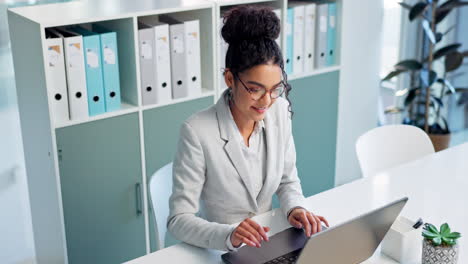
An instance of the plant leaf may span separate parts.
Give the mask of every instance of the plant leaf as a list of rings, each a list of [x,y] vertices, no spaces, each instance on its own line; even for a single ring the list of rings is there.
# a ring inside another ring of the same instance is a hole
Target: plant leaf
[[[439,98],[432,95],[431,94],[431,99],[436,103],[440,106],[438,107],[442,107],[444,106],[442,100]]]
[[[398,2],[398,4],[399,4],[404,8],[408,10],[411,10],[412,6],[406,3],[402,2]]]
[[[453,71],[457,69],[462,65],[464,57],[463,54],[457,51],[455,51],[446,55],[444,65],[445,63],[445,68],[446,72],[448,72]]]
[[[425,18],[422,22],[422,26],[424,30],[424,31],[428,37],[430,41],[434,44],[436,43],[436,40],[435,35],[430,26],[430,23]]]
[[[412,7],[409,13],[409,20],[412,21],[417,17],[423,14],[423,13],[428,5],[428,3],[424,2],[418,2]]]
[[[445,223],[441,225],[440,228],[440,232],[442,236],[444,236],[451,233],[451,231],[449,225],[446,223]]]
[[[446,79],[438,78],[437,81],[438,82],[445,85],[449,90],[452,94],[456,93],[456,91],[452,84],[447,80]]]
[[[445,237],[453,239],[457,239],[461,237],[461,234],[458,232],[453,232],[449,234],[445,236]]]
[[[432,241],[435,246],[437,246],[441,245],[442,241],[441,237],[439,236],[434,238],[433,237]]]
[[[446,244],[448,245],[452,245],[455,244],[455,241],[452,239],[444,237],[442,237],[442,241]]]
[[[439,234],[433,233],[427,230],[425,230],[422,232],[422,236],[429,239],[432,239],[439,236]]]
[[[404,101],[404,105],[405,107],[412,103],[416,96],[418,92],[421,88],[419,87],[415,88],[414,88],[408,91],[408,93]]]
[[[465,57],[468,57],[468,50],[467,50],[463,52],[462,51],[462,55]]]
[[[440,58],[446,55],[451,52],[455,51],[462,45],[459,43],[454,43],[456,44],[451,44],[443,47],[439,49],[433,53],[433,60],[439,59]]]
[[[402,108],[397,107],[393,106],[391,106],[389,107],[384,110],[384,114],[395,114],[399,113],[404,112],[404,109]]]
[[[420,71],[420,77],[425,86],[431,86],[434,82],[436,80],[437,76],[436,72],[432,70],[431,70],[430,74],[426,69]]]
[[[443,20],[451,11],[453,7],[451,6],[460,0],[448,0],[438,7],[436,8],[435,23],[437,24]]]
[[[422,68],[422,64],[418,61],[413,59],[408,59],[410,60],[405,60],[401,61],[394,66],[396,70],[419,70]]]
[[[424,227],[424,229],[432,232],[435,233],[439,234],[439,232],[436,227],[432,224],[428,223],[426,223]]]
[[[437,32],[435,36],[436,38],[436,43],[438,43],[442,40],[443,36],[443,34],[439,32]]]
[[[403,72],[405,72],[405,70],[395,70],[391,72],[383,79],[382,80],[382,81],[386,81],[389,80]]]

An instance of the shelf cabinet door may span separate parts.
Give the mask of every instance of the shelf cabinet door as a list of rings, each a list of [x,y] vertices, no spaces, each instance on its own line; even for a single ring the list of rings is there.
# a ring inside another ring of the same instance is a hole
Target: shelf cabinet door
[[[63,128],[56,130],[59,159],[60,178],[68,256],[69,263],[120,263],[146,254],[143,208],[143,193],[139,136],[138,113],[126,115]]]

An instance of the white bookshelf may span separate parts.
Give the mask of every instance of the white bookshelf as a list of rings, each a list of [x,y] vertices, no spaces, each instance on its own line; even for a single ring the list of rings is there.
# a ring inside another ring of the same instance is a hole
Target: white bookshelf
[[[147,155],[145,150],[149,147],[145,141],[145,113],[173,105],[177,106],[201,99],[208,99],[213,104],[220,95],[219,87],[220,69],[217,47],[219,19],[222,10],[242,4],[260,4],[282,9],[282,27],[284,29],[288,0],[258,0],[254,1],[230,0],[192,0],[132,1],[118,0],[112,7],[103,3],[90,1],[81,1],[14,8],[8,10],[9,28],[11,38],[19,108],[29,189],[35,248],[39,263],[67,263],[70,253],[67,249],[67,239],[63,207],[62,178],[59,165],[62,153],[58,146],[58,132],[67,129],[68,131],[76,129],[83,125],[110,121],[116,118],[131,115],[137,115],[138,144],[141,174],[137,176],[142,183],[147,183],[151,175],[147,175]],[[54,123],[53,113],[49,110],[50,103],[45,74],[45,29],[62,26],[75,25],[87,26],[92,23],[100,24],[117,32],[122,100],[122,105],[120,110],[86,118],[58,123]],[[142,105],[140,83],[140,73],[138,39],[138,18],[182,12],[188,12],[200,19],[202,82],[202,92],[199,96],[176,99],[168,103],[151,105]],[[150,240],[151,232],[149,216],[148,191],[146,184],[142,184],[142,192],[144,227],[144,254],[151,251]],[[291,81],[340,70],[339,59],[341,25],[338,21],[337,65],[294,76],[287,77]],[[281,46],[284,50],[286,43],[285,34],[281,34]],[[338,14],[341,14],[341,3],[338,8]]]

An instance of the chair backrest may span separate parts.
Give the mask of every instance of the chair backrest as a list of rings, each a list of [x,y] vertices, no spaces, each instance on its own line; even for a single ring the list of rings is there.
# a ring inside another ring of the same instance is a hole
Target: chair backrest
[[[169,215],[169,199],[172,192],[172,163],[169,163],[155,172],[150,179],[149,184],[151,203],[153,208],[153,212],[155,220],[155,227],[157,242],[157,250],[165,248],[165,239],[167,231],[167,219]]]
[[[372,176],[381,171],[417,159],[421,157],[435,152],[432,142],[426,133],[418,127],[407,125],[387,125],[372,129],[359,137],[356,143],[356,151],[362,172],[363,177]]]

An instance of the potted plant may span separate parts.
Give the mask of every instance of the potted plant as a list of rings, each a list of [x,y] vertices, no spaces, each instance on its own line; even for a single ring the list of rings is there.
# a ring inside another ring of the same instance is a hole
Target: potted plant
[[[385,113],[404,113],[403,123],[417,126],[423,129],[430,137],[437,151],[447,148],[450,140],[450,130],[449,125],[441,110],[444,106],[444,97],[451,94],[468,92],[468,88],[454,87],[449,80],[454,73],[463,63],[464,58],[468,57],[468,51],[460,52],[461,43],[455,43],[439,47],[442,39],[453,27],[444,32],[438,30],[437,25],[454,9],[468,4],[459,0],[448,0],[440,4],[438,0],[423,0],[412,6],[404,3],[399,4],[409,10],[409,21],[420,21],[424,34],[422,46],[423,46],[422,58],[416,59],[407,59],[399,62],[394,66],[394,70],[387,75],[382,81],[386,81],[403,73],[407,73],[411,75],[410,87],[405,88],[406,94],[403,107],[394,107],[387,109]],[[437,61],[443,61],[442,70],[436,70],[433,63]],[[465,95],[457,102],[461,105],[468,102]]]
[[[451,232],[449,225],[445,223],[441,225],[439,231],[433,224],[426,223],[423,229],[422,236],[424,237],[423,241],[422,260],[422,264],[456,264],[458,260],[458,253],[459,249],[457,241],[461,236],[459,232]]]

